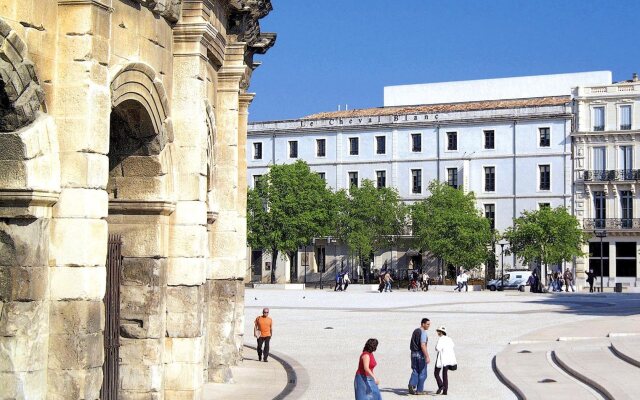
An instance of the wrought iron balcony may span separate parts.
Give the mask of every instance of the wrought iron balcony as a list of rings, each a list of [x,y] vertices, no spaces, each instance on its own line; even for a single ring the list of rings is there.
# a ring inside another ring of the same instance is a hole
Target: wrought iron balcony
[[[586,181],[598,182],[611,181],[634,181],[640,179],[640,170],[634,169],[623,169],[621,170],[587,170],[583,172],[583,180]]]
[[[604,126],[594,126],[593,129],[593,131],[604,131]]]
[[[623,124],[625,125],[620,125],[620,130],[631,130],[631,124]]]
[[[616,231],[620,230],[633,229],[640,229],[640,218],[610,218],[598,219],[592,218],[594,219],[583,219],[583,226],[584,230],[599,230],[599,229]]]

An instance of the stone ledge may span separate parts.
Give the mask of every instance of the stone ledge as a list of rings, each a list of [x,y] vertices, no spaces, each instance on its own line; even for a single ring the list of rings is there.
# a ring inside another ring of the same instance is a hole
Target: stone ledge
[[[12,190],[0,189],[0,217],[11,218],[50,218],[52,207],[58,200],[60,193],[58,192],[35,190]]]
[[[117,214],[136,215],[170,215],[175,211],[176,203],[172,201],[133,201],[129,200],[109,199],[109,215]]]

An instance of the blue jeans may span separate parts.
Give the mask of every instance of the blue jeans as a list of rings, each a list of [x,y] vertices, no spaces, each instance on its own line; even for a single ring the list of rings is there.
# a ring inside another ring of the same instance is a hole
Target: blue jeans
[[[412,371],[410,379],[409,384],[410,385],[416,388],[416,391],[420,392],[424,391],[424,386],[427,376],[427,365],[426,360],[422,352],[411,352],[411,365]]]
[[[391,288],[391,282],[389,281],[387,282],[385,282],[384,290],[385,292],[388,291],[392,291]]]
[[[355,375],[354,384],[355,400],[382,400],[382,398],[378,387],[373,378],[366,376],[357,374]]]

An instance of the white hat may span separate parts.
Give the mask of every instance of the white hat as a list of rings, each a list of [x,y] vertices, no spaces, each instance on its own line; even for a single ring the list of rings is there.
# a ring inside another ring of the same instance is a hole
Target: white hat
[[[446,327],[443,325],[439,327],[435,330],[438,331],[439,331],[446,334],[447,332]]]

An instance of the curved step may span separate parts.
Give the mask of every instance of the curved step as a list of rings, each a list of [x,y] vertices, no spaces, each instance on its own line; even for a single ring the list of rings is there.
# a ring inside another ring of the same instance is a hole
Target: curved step
[[[630,363],[640,368],[640,336],[617,336],[615,337],[611,337],[611,343],[612,349],[616,355],[621,358]]]
[[[592,393],[583,386],[562,373],[551,364],[547,356],[548,352],[540,349],[540,351],[509,347],[508,349],[498,354],[495,360],[496,371],[506,384],[523,399],[532,400],[546,400],[556,398],[560,399],[585,400],[592,400],[600,398]]]
[[[630,400],[637,399],[640,392],[640,369],[616,357],[609,347],[600,347],[593,349],[581,350],[577,349],[555,350],[554,355],[557,362],[572,375],[589,385],[595,388],[610,399],[621,400]]]

